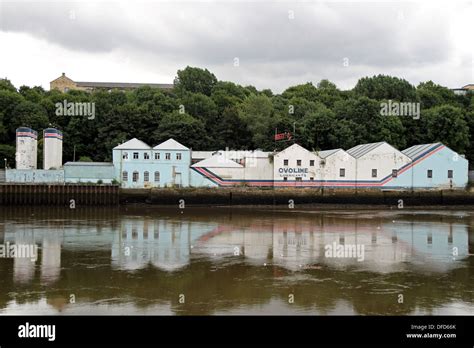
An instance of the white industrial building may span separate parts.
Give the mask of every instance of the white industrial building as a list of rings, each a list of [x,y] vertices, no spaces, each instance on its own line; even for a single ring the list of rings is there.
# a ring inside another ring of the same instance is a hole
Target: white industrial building
[[[356,159],[341,148],[337,149],[334,149],[317,152],[317,155],[322,159],[321,164],[321,173],[322,185],[329,187],[347,187],[354,186],[356,179]]]
[[[43,169],[47,170],[54,169],[58,169],[62,167],[62,154],[63,140],[63,136],[62,132],[56,129],[52,128],[48,128],[43,131],[44,150],[43,153]]]
[[[196,163],[191,166],[191,186],[201,187],[230,186],[273,186],[273,172],[272,153],[258,150],[252,151],[217,151],[210,157]]]
[[[53,128],[44,129],[44,170],[36,170],[37,142],[37,132],[27,127],[17,128],[16,170],[5,171],[6,182],[34,183],[99,182],[106,183],[119,182],[123,188],[182,187],[284,187],[377,188],[392,190],[423,189],[444,189],[465,188],[468,182],[468,162],[464,157],[440,143],[415,145],[402,152],[385,142],[381,142],[358,145],[346,151],[341,148],[314,152],[295,143],[279,152],[225,150],[213,151],[193,151],[173,139],[169,139],[153,147],[138,139],[132,139],[113,148],[113,163],[69,163],[62,169],[62,132]]]
[[[308,150],[297,144],[293,144],[275,155],[273,161],[274,168],[273,173],[274,187],[310,186],[319,186],[322,180],[321,171],[322,159],[316,154]]]
[[[30,128],[26,127],[21,127],[16,130],[16,169],[21,170],[28,170],[37,168],[37,132]]]
[[[389,144],[385,142],[372,143],[359,145],[348,150],[347,153],[356,159],[356,179],[358,187],[382,187],[389,188],[393,187],[400,188],[409,188],[411,184],[409,175],[402,175],[409,167],[411,163],[411,159],[406,155]]]

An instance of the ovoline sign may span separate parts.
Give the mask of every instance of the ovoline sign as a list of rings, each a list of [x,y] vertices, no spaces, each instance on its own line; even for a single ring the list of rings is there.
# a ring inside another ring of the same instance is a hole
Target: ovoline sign
[[[279,173],[281,177],[306,177],[308,173],[308,168],[297,168],[286,167],[282,168],[279,168]]]

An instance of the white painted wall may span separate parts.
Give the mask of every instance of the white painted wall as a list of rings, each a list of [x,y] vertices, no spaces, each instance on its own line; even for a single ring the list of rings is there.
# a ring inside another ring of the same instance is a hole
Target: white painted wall
[[[350,155],[345,151],[341,149],[333,154],[323,159],[324,163],[321,166],[321,170],[322,180],[327,181],[355,181],[356,177],[356,160]],[[341,167],[345,169],[345,176],[343,177],[340,176],[340,171]]]
[[[16,169],[22,170],[27,169],[37,169],[37,140],[33,138],[29,137],[17,137],[16,142]]]
[[[356,164],[357,172],[356,176],[357,180],[379,181],[385,177],[392,174],[392,169],[398,169],[411,162],[410,158],[387,143],[384,143],[358,159]],[[377,177],[372,177],[372,169],[377,169]]]
[[[301,177],[303,182],[310,182],[312,177],[314,181],[322,180],[321,169],[321,158],[314,153],[309,151],[297,144],[294,144],[289,147],[276,154],[274,157],[274,178],[275,182],[282,182],[286,176],[287,178],[286,185],[296,184],[296,178]],[[290,173],[296,169],[297,171],[301,170],[304,172],[294,173]],[[310,166],[310,160],[314,160],[314,166]],[[301,164],[299,167],[296,161],[301,160]],[[284,165],[284,160],[288,160],[288,165]]]

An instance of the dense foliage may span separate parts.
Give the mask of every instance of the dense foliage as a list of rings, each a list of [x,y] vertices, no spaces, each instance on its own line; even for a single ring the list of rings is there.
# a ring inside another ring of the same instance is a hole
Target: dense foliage
[[[309,149],[349,148],[355,145],[368,142],[386,141],[401,149],[419,143],[442,142],[474,161],[474,97],[472,93],[462,96],[429,81],[415,87],[405,80],[383,75],[362,78],[352,90],[342,91],[329,81],[323,80],[315,86],[311,83],[289,87],[281,94],[275,95],[269,90],[259,91],[253,86],[244,87],[230,82],[220,81],[208,70],[188,67],[177,72],[173,91],[166,91],[145,87],[131,91],[113,91],[99,90],[92,93],[74,90],[64,93],[57,91],[45,91],[40,87],[23,86],[18,90],[6,79],[0,80],[0,159],[7,158],[11,167],[14,163],[15,147],[15,128],[28,125],[39,132],[49,126],[60,128],[64,134],[64,161],[72,160],[74,152],[77,160],[111,161],[111,148],[135,136],[153,146],[171,137],[196,150],[239,149],[256,149],[271,150],[284,148],[288,143],[274,143],[275,128],[280,132],[295,130],[297,142]],[[65,100],[72,102],[94,102],[96,115],[93,120],[83,116],[57,116],[55,104]],[[420,119],[407,116],[381,116],[381,102],[393,101],[421,103]]]

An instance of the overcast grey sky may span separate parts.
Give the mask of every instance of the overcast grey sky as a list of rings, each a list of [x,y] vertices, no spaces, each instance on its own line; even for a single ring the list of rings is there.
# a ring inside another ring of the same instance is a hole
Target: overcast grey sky
[[[378,74],[388,74],[404,78],[415,84],[429,80],[452,88],[474,83],[473,42],[473,30],[474,6],[472,1],[383,1],[379,2],[303,1],[128,1],[34,2],[0,0],[0,76],[9,78],[15,85],[40,85],[49,90],[49,82],[64,72],[75,81],[139,82],[172,83],[177,71],[188,65],[209,68],[219,79],[255,86],[259,89],[269,88],[278,93],[292,85],[329,79],[343,89],[352,88],[360,77]]]

